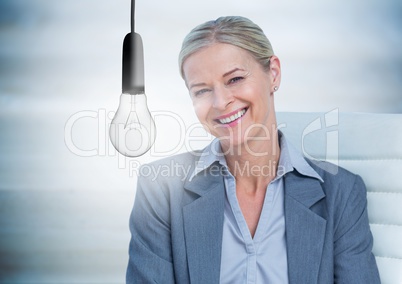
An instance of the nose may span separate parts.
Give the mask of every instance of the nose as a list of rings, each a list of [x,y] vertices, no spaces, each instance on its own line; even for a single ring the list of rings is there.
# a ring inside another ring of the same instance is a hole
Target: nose
[[[224,87],[218,87],[220,88],[215,88],[213,95],[213,108],[220,110],[225,110],[229,104],[230,105],[234,100],[234,98],[230,90],[229,90]]]

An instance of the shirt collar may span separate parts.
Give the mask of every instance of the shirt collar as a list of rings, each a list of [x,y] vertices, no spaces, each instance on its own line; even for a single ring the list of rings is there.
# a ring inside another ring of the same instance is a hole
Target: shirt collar
[[[196,164],[195,168],[191,176],[190,177],[189,181],[191,181],[195,176],[209,167],[215,162],[217,162],[224,166],[226,166],[226,161],[222,152],[219,140],[220,139],[216,138],[200,153],[200,158]]]
[[[285,174],[294,170],[294,169],[302,175],[312,177],[317,179],[323,182],[323,180],[319,174],[310,166],[302,155],[302,154],[297,151],[286,139],[284,135],[280,130],[278,133],[280,144],[281,152],[279,161],[278,166],[277,174],[277,178],[279,178]]]
[[[284,135],[281,131],[278,131],[279,142],[281,151],[277,171],[277,175],[275,179],[279,179],[280,178],[287,173],[293,171],[294,169],[301,174],[307,176],[315,178],[323,182],[322,178],[319,175],[307,162],[303,156],[287,141]],[[189,180],[190,181],[198,174],[208,168],[214,163],[217,162],[226,168],[227,166],[225,158],[222,152],[220,144],[219,139],[215,138],[202,152],[194,170]]]

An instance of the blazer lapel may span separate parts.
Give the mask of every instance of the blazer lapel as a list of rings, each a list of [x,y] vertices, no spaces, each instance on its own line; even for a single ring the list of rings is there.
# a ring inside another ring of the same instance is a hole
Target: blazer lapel
[[[285,176],[284,185],[285,183],[285,211],[286,233],[288,264],[289,283],[317,283],[318,275],[323,247],[326,225],[326,220],[321,217],[312,211],[310,207],[326,196],[325,195],[320,184],[319,180],[302,176],[295,172],[291,172]]]
[[[223,176],[216,173],[211,173],[208,169],[193,178],[191,182],[187,181],[184,188],[200,197],[183,207],[184,231],[189,271],[191,283],[219,283],[221,255],[223,222],[224,214],[224,185]]]

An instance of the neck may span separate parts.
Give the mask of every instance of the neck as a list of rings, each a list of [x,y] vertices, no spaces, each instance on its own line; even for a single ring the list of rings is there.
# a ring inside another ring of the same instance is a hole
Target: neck
[[[267,139],[260,139],[252,141],[247,141],[246,145],[242,144],[232,151],[226,152],[225,158],[230,171],[235,176],[237,184],[247,184],[247,188],[251,189],[266,188],[270,181],[275,178],[280,155],[280,149],[278,139],[278,132],[274,130],[272,137],[267,137]]]

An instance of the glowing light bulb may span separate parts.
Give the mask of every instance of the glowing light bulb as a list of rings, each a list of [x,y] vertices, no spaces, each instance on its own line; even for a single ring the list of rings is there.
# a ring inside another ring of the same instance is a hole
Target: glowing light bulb
[[[144,71],[143,48],[141,37],[135,33],[130,33],[125,36],[123,47],[123,74],[122,87],[123,91],[120,97],[120,103],[115,115],[110,126],[110,139],[113,145],[119,153],[128,157],[135,157],[140,156],[147,152],[153,144],[155,140],[156,127],[147,106],[147,101],[144,90]]]

